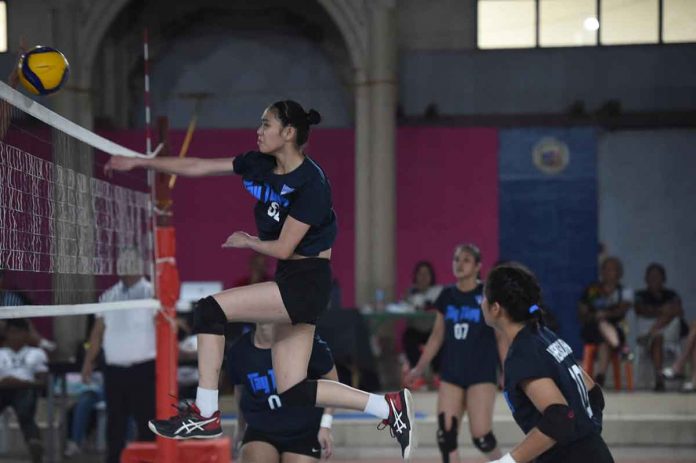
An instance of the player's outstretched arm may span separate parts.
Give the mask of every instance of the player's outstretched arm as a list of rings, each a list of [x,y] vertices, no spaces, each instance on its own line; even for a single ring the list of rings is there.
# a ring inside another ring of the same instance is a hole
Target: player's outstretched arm
[[[138,168],[150,169],[159,172],[170,174],[192,177],[197,177],[221,175],[229,175],[234,173],[233,163],[234,157],[209,159],[207,158],[183,158],[167,157],[150,159],[119,156],[112,156],[103,169],[108,175],[113,171],[129,171]]]

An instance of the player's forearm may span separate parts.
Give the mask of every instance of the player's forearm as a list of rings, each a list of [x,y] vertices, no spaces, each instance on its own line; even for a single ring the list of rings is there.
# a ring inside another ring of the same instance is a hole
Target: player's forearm
[[[510,454],[516,463],[526,463],[532,461],[555,445],[556,441],[544,434],[536,428],[533,428],[526,436],[510,453]]]
[[[289,246],[285,243],[279,240],[262,241],[257,237],[252,237],[249,241],[249,248],[259,253],[275,258],[283,260],[291,257],[293,253],[294,249]]]
[[[164,173],[192,177],[196,177],[214,175],[223,172],[219,165],[219,161],[199,158],[186,158],[164,157],[163,158],[145,159],[137,159],[137,166],[140,167],[153,170]],[[230,158],[228,169],[232,172],[232,161]]]
[[[423,350],[420,358],[416,367],[416,368],[420,369],[424,369],[433,359],[437,354],[442,346],[444,337],[442,333],[437,332],[433,331],[426,344]]]

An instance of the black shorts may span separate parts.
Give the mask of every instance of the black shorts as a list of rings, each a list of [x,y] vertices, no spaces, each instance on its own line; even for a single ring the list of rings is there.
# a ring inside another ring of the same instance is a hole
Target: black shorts
[[[489,383],[497,386],[497,370],[488,368],[481,369],[477,368],[468,373],[453,374],[442,370],[441,369],[440,380],[458,386],[465,389],[477,384],[484,384]]]
[[[267,443],[275,447],[279,455],[286,453],[291,453],[304,455],[319,459],[321,458],[321,446],[317,438],[318,432],[318,428],[307,433],[299,435],[294,435],[290,437],[274,434],[273,435],[252,429],[253,428],[247,427],[243,438],[242,445],[252,442],[258,441]]]
[[[600,435],[594,433],[571,443],[561,446],[556,445],[536,459],[536,463],[614,463],[614,460],[606,444]]]
[[[330,300],[332,279],[329,259],[319,258],[305,258],[296,260],[279,260],[276,271],[275,280],[279,288],[283,302],[293,324],[303,323],[316,324],[319,317],[327,308]]]

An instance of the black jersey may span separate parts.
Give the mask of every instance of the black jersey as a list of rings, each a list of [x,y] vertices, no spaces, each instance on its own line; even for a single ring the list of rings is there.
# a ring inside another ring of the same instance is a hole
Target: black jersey
[[[574,442],[593,433],[599,434],[601,430],[601,416],[596,416],[591,409],[582,371],[574,359],[572,349],[545,326],[538,329],[526,325],[516,336],[510,347],[504,364],[505,380],[504,395],[516,422],[525,434],[537,425],[542,415],[522,390],[522,383],[526,380],[541,378],[548,378],[552,379],[576,415],[576,434],[570,442]],[[554,447],[547,452],[553,452],[557,446]]]
[[[296,253],[305,256],[317,256],[320,252],[332,247],[337,233],[336,216],[332,207],[332,195],[329,181],[322,169],[310,158],[306,157],[299,167],[287,174],[281,175],[272,173],[276,163],[274,156],[252,151],[234,158],[234,172],[242,176],[244,186],[258,201],[255,207],[255,217],[259,238],[264,241],[278,239],[285,220],[289,215],[311,227],[295,249]]]
[[[488,382],[495,383],[498,363],[497,347],[493,329],[486,325],[480,306],[483,296],[483,285],[479,284],[473,291],[463,292],[453,285],[444,288],[435,302],[438,311],[443,315],[445,324],[445,335],[442,349],[441,366],[441,376],[443,380],[466,387],[472,384]]]
[[[306,433],[308,429],[316,428],[318,432],[323,409],[318,407],[283,407],[277,392],[275,376],[272,366],[271,349],[260,349],[253,344],[254,331],[250,331],[241,336],[227,351],[228,374],[232,384],[243,386],[240,407],[249,426],[257,431],[289,437]],[[316,335],[308,368],[308,378],[317,379],[331,371],[334,365],[333,359],[327,344]]]

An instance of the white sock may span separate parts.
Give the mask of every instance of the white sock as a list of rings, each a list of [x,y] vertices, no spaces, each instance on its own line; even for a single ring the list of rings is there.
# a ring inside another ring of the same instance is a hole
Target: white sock
[[[218,390],[214,390],[206,389],[199,387],[197,389],[196,399],[195,403],[198,408],[200,412],[201,416],[207,418],[213,415],[218,409]]]
[[[371,414],[377,417],[377,418],[386,419],[389,417],[389,408],[388,404],[383,395],[369,394],[368,401],[364,410],[364,412]]]

